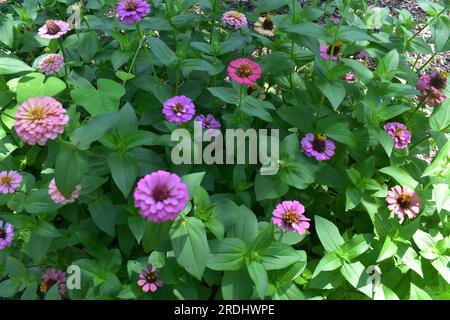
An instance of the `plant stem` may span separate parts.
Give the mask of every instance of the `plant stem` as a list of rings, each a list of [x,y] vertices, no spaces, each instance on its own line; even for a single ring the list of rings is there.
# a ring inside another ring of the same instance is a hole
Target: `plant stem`
[[[318,109],[313,126],[314,131],[315,130],[317,126],[318,121],[320,117],[321,110],[324,102],[324,95],[321,95],[321,96]]]
[[[410,116],[406,121],[405,124],[407,124],[413,117],[416,113],[425,103],[428,97],[429,96],[425,96],[416,107]]]
[[[417,73],[420,73],[434,58],[437,54],[438,53],[433,53],[431,57],[417,70]]]
[[[147,56],[151,66],[154,78],[158,80],[157,75],[155,67],[153,63],[153,60],[146,46],[143,46],[143,48]],[[142,31],[140,28],[139,22],[136,26],[137,28],[137,30],[143,42],[144,40],[145,42],[146,36]]]
[[[431,22],[432,22],[446,11],[448,6],[447,6],[442,10],[435,16],[430,20],[426,22],[424,26],[423,26],[415,33],[406,41],[405,48],[407,48],[410,42],[420,34],[424,29],[428,27]]]
[[[413,144],[408,148],[411,150],[423,142],[429,139],[430,137],[428,136],[426,136],[424,137]]]
[[[244,93],[244,85],[241,84],[240,87],[240,101],[239,106],[242,105],[243,101]]]
[[[61,50],[62,54],[64,58],[64,66],[65,76],[67,79],[68,74],[67,59],[67,55],[64,49],[63,44],[61,39],[57,39],[57,41]]]

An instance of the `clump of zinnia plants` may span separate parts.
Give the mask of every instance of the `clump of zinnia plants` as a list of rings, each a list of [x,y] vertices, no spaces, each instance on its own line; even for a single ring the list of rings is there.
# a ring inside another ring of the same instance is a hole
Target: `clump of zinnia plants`
[[[429,19],[417,22],[409,11],[369,6],[366,1],[236,1],[201,0],[193,1],[108,0],[94,1],[2,1],[0,8],[0,298],[13,299],[349,299],[450,299],[450,203],[449,176],[450,89],[446,67],[434,63],[434,58],[450,51],[449,1],[417,1]],[[231,148],[248,153],[243,162],[203,161],[196,158],[200,149],[193,122],[199,123],[200,134],[219,144],[220,134],[230,130],[277,130],[276,171],[266,174],[262,164],[251,160],[251,138]],[[173,161],[176,133],[187,134],[188,163]]]

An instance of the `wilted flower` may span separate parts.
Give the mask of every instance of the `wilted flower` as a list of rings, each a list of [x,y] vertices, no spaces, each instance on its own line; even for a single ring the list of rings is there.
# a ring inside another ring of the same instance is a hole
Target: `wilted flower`
[[[54,178],[53,178],[50,183],[48,189],[48,193],[51,198],[55,203],[59,204],[63,204],[63,205],[72,203],[78,198],[81,187],[80,185],[77,185],[72,193],[70,198],[68,199],[63,195],[60,192],[57,188],[56,183]]]
[[[42,278],[42,281],[39,287],[39,291],[42,293],[46,293],[54,284],[58,285],[59,289],[59,294],[63,297],[66,291],[66,273],[56,268],[49,268],[44,274]]]
[[[235,11],[228,11],[223,14],[222,19],[223,23],[229,26],[233,26],[237,29],[248,26],[247,25],[247,21],[246,16],[242,13]]]
[[[140,215],[152,222],[160,223],[170,220],[175,220],[181,211],[185,209],[189,196],[187,185],[183,183],[178,175],[166,171],[160,170],[143,177],[138,183],[134,193],[134,201],[135,207],[139,209]]]
[[[64,57],[58,54],[50,54],[42,59],[39,63],[39,70],[44,73],[48,75],[54,74],[55,73],[59,71],[64,65]]]
[[[340,77],[340,78],[349,83],[353,83],[355,79],[355,74],[353,72],[349,72],[345,74]]]
[[[201,122],[202,128],[209,129],[219,129],[221,126],[220,122],[215,119],[213,115],[209,114],[205,116],[205,115],[202,114],[194,118],[196,121]]]
[[[40,37],[48,39],[56,39],[61,37],[61,36],[66,34],[70,29],[70,27],[68,23],[64,21],[60,20],[47,20],[44,25],[40,28],[39,27],[38,33]]]
[[[411,138],[411,134],[407,127],[403,124],[398,122],[391,122],[384,125],[384,129],[392,138],[394,142],[394,146],[399,149],[402,149],[407,147],[410,142]]]
[[[14,234],[14,229],[12,225],[1,220],[0,221],[0,250],[2,250],[11,245],[12,243],[13,238]]]
[[[254,25],[254,30],[259,33],[263,35],[271,37],[275,36],[274,30],[275,31],[277,27],[269,17],[268,15],[264,15],[264,16],[258,18],[258,20]]]
[[[185,96],[176,96],[171,98],[164,102],[162,111],[166,119],[170,122],[176,123],[178,125],[190,121],[194,117],[195,113],[195,106],[192,100]]]
[[[323,44],[320,45],[320,57],[326,60],[330,59],[330,57],[333,51],[332,61],[333,60],[338,60],[338,57],[341,50],[341,42],[339,41],[337,41],[334,46],[330,45],[327,46]]]
[[[319,161],[325,160],[329,160],[333,156],[335,152],[335,145],[333,141],[322,134],[315,135],[311,133],[307,133],[301,141],[301,145],[304,152],[308,157],[312,157]]]
[[[416,192],[406,187],[402,187],[397,185],[390,190],[387,195],[386,200],[388,204],[388,209],[396,214],[400,220],[400,223],[402,223],[405,215],[410,219],[412,219],[419,213],[420,209],[420,200]]]
[[[278,204],[273,212],[273,216],[272,221],[281,228],[284,232],[289,231],[293,231],[303,235],[310,225],[309,221],[311,220],[304,215],[305,210],[304,206],[298,201],[283,201],[282,203]]]
[[[117,5],[117,10],[118,20],[125,24],[132,24],[139,21],[147,15],[150,11],[150,6],[146,0],[121,0]]]
[[[428,94],[427,99],[426,101],[428,105],[433,106],[441,104],[445,101],[446,97],[442,92],[433,87],[431,87]]]
[[[19,107],[14,117],[15,119],[14,127],[19,137],[23,140],[32,145],[38,144],[44,146],[47,140],[53,140],[64,131],[64,126],[69,122],[69,117],[65,115],[66,111],[58,101],[51,97],[34,97],[22,103]]]
[[[251,86],[261,77],[262,71],[259,65],[255,62],[249,59],[245,58],[239,58],[234,60],[229,63],[227,71],[229,76],[231,80],[243,85]]]
[[[148,264],[146,269],[143,269],[140,274],[139,277],[140,278],[137,282],[138,286],[142,287],[143,292],[147,293],[148,291],[154,292],[158,289],[156,288],[159,287],[163,286],[163,281],[162,281],[156,278],[160,271],[159,267],[153,271],[153,267],[152,264]]]
[[[432,106],[440,104],[445,101],[446,97],[441,90],[445,89],[447,82],[447,73],[442,71],[440,72],[435,71],[431,71],[420,76],[416,83],[416,89],[421,92],[421,99],[426,99],[426,103]]]
[[[0,193],[5,194],[13,193],[20,185],[22,181],[22,176],[16,171],[1,171],[0,174]]]

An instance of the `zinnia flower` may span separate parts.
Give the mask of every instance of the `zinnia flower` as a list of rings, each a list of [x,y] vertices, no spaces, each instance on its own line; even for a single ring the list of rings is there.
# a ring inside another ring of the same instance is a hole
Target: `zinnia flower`
[[[202,114],[202,115],[197,116],[195,119],[196,121],[201,122],[202,128],[209,129],[219,129],[221,126],[220,122],[215,119],[213,115],[209,114],[206,116]]]
[[[64,126],[69,122],[69,117],[65,115],[66,111],[58,101],[51,97],[34,97],[22,103],[19,107],[14,117],[15,121],[14,125],[16,132],[21,139],[32,145],[38,144],[44,146],[47,140],[53,140],[64,131]]]
[[[333,156],[335,152],[335,145],[333,141],[322,134],[318,134],[315,136],[311,133],[307,133],[301,141],[301,145],[304,152],[308,157],[312,157],[319,161],[325,160],[329,160]]]
[[[421,97],[418,99],[426,99],[426,103],[431,106],[439,105],[445,101],[446,96],[440,91],[446,88],[447,82],[447,73],[442,71],[440,72],[435,71],[431,71],[420,76],[416,83],[416,89],[421,92]]]
[[[446,97],[442,92],[433,87],[432,86],[428,93],[427,99],[426,101],[428,105],[433,106],[441,104],[445,101]]]
[[[60,192],[57,188],[56,183],[54,178],[53,178],[50,183],[48,189],[48,193],[51,198],[55,203],[59,204],[63,204],[63,205],[72,203],[78,198],[81,187],[80,185],[77,185],[72,193],[70,198],[68,199],[63,195]]]
[[[353,83],[355,79],[355,74],[353,72],[349,72],[347,73],[340,77],[340,78],[349,83]]]
[[[411,138],[411,134],[408,129],[404,124],[397,122],[391,122],[384,125],[384,129],[392,138],[394,142],[395,147],[399,149],[402,149],[407,147],[410,142]]]
[[[263,35],[271,37],[275,36],[274,30],[275,31],[277,27],[269,17],[268,15],[264,15],[263,17],[259,17],[257,22],[255,22],[254,26],[254,30]]]
[[[396,214],[400,220],[400,223],[402,223],[405,215],[410,219],[412,219],[419,213],[420,209],[420,200],[416,192],[406,187],[402,187],[397,185],[390,190],[387,195],[386,200],[388,204],[388,209]]]
[[[14,229],[12,225],[1,220],[0,221],[0,250],[2,250],[10,246],[12,243],[13,238],[14,234]]]
[[[1,171],[0,174],[0,193],[6,194],[13,193],[20,185],[22,181],[22,176],[16,171]]]
[[[334,50],[332,45],[329,45],[327,46],[323,44],[320,45],[320,57],[326,60],[329,60],[333,50],[333,55],[332,60],[338,60],[338,56],[340,52],[341,48],[341,43],[338,41],[337,41],[334,46]]]
[[[40,28],[39,27],[38,33],[40,37],[48,39],[55,39],[59,38],[67,33],[70,29],[70,27],[68,23],[64,21],[60,20],[47,20],[44,25]]]
[[[159,287],[163,286],[163,281],[157,279],[157,276],[161,270],[158,268],[153,271],[152,272],[153,268],[152,264],[148,264],[146,269],[143,269],[140,274],[139,277],[140,278],[137,282],[138,286],[142,287],[143,292],[147,293],[148,291],[154,292],[158,289],[156,288]]]
[[[42,59],[39,63],[39,70],[47,75],[50,75],[55,73],[59,71],[64,65],[64,57],[58,54],[50,54]]]
[[[311,220],[304,215],[305,210],[304,206],[298,201],[283,201],[282,203],[278,204],[273,212],[273,216],[272,221],[281,228],[284,232],[289,231],[293,231],[303,235],[310,225],[309,221]]]
[[[356,56],[356,59],[363,60],[366,58],[367,58],[367,54],[365,50],[361,50]]]
[[[164,102],[162,111],[166,119],[170,122],[176,123],[178,125],[190,121],[194,117],[195,113],[195,106],[192,100],[185,96],[176,96]]]
[[[132,24],[139,21],[147,15],[150,11],[150,6],[146,0],[121,0],[117,6],[117,10],[118,20],[127,25]]]
[[[185,209],[189,196],[187,185],[183,183],[178,175],[165,171],[159,170],[143,177],[138,183],[134,193],[134,201],[135,207],[139,209],[140,215],[150,221],[158,223],[176,219],[181,211]]]
[[[228,11],[223,14],[222,19],[223,23],[230,26],[234,26],[237,29],[248,26],[247,25],[247,21],[246,16],[242,13],[235,11]]]
[[[231,80],[244,85],[251,86],[261,77],[262,71],[259,65],[255,62],[249,59],[245,58],[240,58],[230,62],[227,69],[228,75]]]
[[[42,281],[39,287],[39,291],[42,293],[46,293],[54,284],[58,285],[59,289],[59,294],[63,297],[66,291],[66,273],[59,269],[55,268],[51,268],[46,271],[42,277]]]

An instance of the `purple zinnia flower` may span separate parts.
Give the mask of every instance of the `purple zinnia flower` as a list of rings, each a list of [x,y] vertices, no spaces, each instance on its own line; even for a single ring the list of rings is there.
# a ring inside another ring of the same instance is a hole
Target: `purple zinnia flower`
[[[164,102],[162,111],[166,119],[170,122],[176,123],[178,125],[190,121],[194,117],[195,113],[195,106],[192,100],[185,96],[176,96],[171,98]]]
[[[410,219],[412,219],[419,213],[421,204],[420,203],[420,199],[415,191],[410,189],[406,187],[402,187],[397,185],[392,188],[388,193],[386,200],[388,204],[388,209],[396,214],[402,224],[405,215]]]
[[[64,57],[58,54],[50,54],[42,59],[39,63],[39,70],[47,75],[50,75],[55,73],[59,71],[64,65]]]
[[[60,20],[47,20],[44,25],[40,28],[39,27],[38,33],[42,38],[51,39],[55,39],[61,37],[61,36],[66,34],[70,29],[70,27],[68,23],[64,21]]]
[[[11,245],[12,243],[13,238],[14,234],[14,229],[12,225],[1,220],[0,221],[0,250],[2,250]]]
[[[356,56],[356,59],[363,60],[367,57],[367,54],[365,50],[361,50]]]
[[[139,21],[149,13],[150,13],[150,6],[146,0],[123,0],[117,4],[117,11],[118,19],[124,24],[132,24]]]
[[[237,29],[248,26],[247,25],[247,21],[246,16],[242,13],[235,11],[228,11],[223,14],[222,19],[223,23],[230,26],[234,26]]]
[[[22,181],[22,176],[16,171],[1,171],[0,174],[0,194],[6,194],[13,193],[20,185]]]
[[[298,201],[283,201],[282,203],[278,204],[273,212],[273,216],[272,221],[281,228],[284,232],[289,231],[293,231],[303,235],[310,225],[309,222],[307,222],[311,220],[304,215],[305,209],[303,205]]]
[[[134,203],[136,208],[139,208],[140,215],[150,221],[158,223],[176,219],[181,211],[185,209],[187,201],[189,200],[189,193],[186,184],[182,183],[178,175],[166,171],[160,170],[143,177],[138,183],[134,193]]]
[[[335,145],[333,141],[322,134],[318,134],[315,136],[311,133],[307,133],[301,141],[301,145],[304,152],[308,157],[314,157],[317,161],[328,160],[333,156],[335,152]]]
[[[201,122],[202,128],[209,129],[219,129],[221,126],[220,122],[215,119],[213,115],[209,114],[206,116],[202,114],[194,118],[196,121]]]
[[[328,46],[321,44],[320,47],[320,57],[326,60],[328,60],[330,57],[333,50],[333,55],[332,60],[338,60],[338,57],[341,50],[341,42],[339,41],[337,41],[334,46],[334,50],[332,45],[328,45]]]
[[[355,74],[353,72],[349,72],[345,74],[340,77],[340,78],[344,80],[348,83],[353,83],[355,80]]]
[[[158,289],[156,288],[159,287],[163,286],[163,281],[157,279],[157,276],[160,271],[159,267],[153,271],[153,267],[152,264],[148,264],[146,269],[142,270],[139,276],[140,279],[138,280],[137,284],[142,287],[143,292],[147,293],[148,291],[154,292]]]
[[[66,291],[66,273],[59,269],[55,268],[51,268],[46,271],[42,277],[42,281],[39,287],[39,289],[41,293],[45,293],[55,284],[59,286],[59,294],[63,297]]]
[[[398,149],[402,149],[407,147],[407,146],[410,142],[411,138],[411,134],[408,129],[404,124],[397,122],[391,122],[389,123],[388,123],[383,127],[386,132],[391,136],[394,142],[395,147]]]

